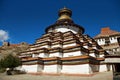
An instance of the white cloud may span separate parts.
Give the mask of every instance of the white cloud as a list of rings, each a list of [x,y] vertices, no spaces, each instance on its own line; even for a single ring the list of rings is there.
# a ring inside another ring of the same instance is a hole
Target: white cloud
[[[9,35],[8,32],[4,31],[5,30],[0,30],[0,40],[1,42],[5,41],[9,39]]]

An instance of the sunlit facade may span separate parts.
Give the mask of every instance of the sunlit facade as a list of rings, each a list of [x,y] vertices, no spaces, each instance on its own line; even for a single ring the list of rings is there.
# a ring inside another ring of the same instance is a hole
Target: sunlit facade
[[[21,68],[28,73],[45,74],[57,74],[61,75],[62,74],[81,75],[90,75],[95,73],[96,72],[101,72],[108,71],[109,69],[108,65],[104,62],[104,56],[108,54],[105,50],[103,50],[101,46],[99,46],[97,42],[92,38],[88,35],[84,34],[84,29],[83,27],[79,25],[74,23],[71,17],[72,16],[72,12],[70,9],[66,8],[61,8],[58,13],[59,17],[57,21],[52,25],[48,26],[45,31],[47,32],[41,36],[43,37],[38,38],[34,44],[30,45],[30,48],[25,51],[20,53],[19,57],[20,57],[22,61],[22,65]]]

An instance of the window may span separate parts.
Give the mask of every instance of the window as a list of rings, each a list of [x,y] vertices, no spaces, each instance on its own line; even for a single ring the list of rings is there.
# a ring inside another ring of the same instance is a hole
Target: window
[[[117,39],[118,43],[120,43],[120,37],[118,38]]]
[[[115,40],[117,37],[114,37]]]
[[[104,39],[101,40],[104,41]]]
[[[110,41],[111,40],[114,38],[110,37]]]
[[[102,40],[98,39],[99,42]]]

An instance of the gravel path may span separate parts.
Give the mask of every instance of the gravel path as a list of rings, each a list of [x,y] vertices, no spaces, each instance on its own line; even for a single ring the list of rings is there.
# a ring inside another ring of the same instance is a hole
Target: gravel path
[[[41,75],[43,76],[39,75],[32,75],[28,74],[14,75],[9,76],[4,74],[0,74],[0,80],[49,80],[47,79],[52,80],[112,80],[112,76],[113,78],[112,73],[113,72],[101,72],[103,73],[98,73],[98,74],[91,77],[87,77],[73,76],[62,76],[64,75],[60,76],[55,76]]]

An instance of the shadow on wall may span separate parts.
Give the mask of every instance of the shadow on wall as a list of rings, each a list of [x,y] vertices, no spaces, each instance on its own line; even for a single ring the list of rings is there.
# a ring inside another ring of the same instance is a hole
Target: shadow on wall
[[[99,72],[99,65],[96,65],[90,64],[90,68],[91,72],[90,70],[91,73],[98,72]]]

